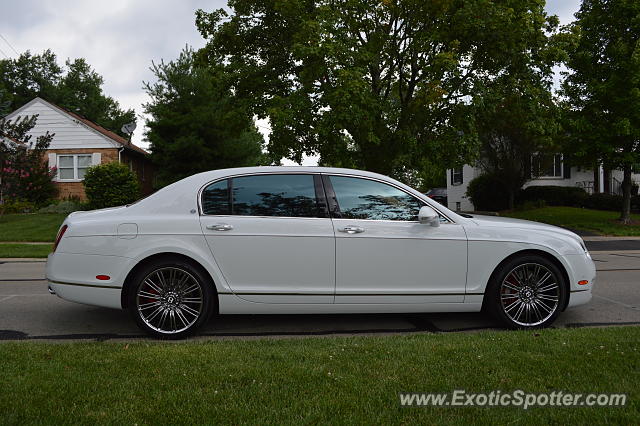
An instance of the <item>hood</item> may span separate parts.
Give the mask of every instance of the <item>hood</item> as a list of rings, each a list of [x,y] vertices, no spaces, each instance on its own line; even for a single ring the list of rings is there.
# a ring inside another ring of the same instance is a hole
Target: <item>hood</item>
[[[521,229],[549,233],[565,235],[577,241],[582,245],[582,238],[572,231],[556,226],[532,221],[498,216],[491,216],[473,215],[473,217],[467,220],[479,226],[486,227],[495,227]]]

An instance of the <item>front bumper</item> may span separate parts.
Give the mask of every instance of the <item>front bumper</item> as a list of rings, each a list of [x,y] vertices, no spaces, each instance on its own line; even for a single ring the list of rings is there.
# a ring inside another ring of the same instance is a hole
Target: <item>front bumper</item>
[[[580,254],[568,255],[564,257],[567,263],[567,270],[570,282],[569,288],[570,292],[567,308],[582,305],[588,303],[592,297],[592,291],[595,284],[596,276],[596,268],[594,262],[589,256]],[[585,285],[581,285],[577,283],[585,280],[589,283]]]

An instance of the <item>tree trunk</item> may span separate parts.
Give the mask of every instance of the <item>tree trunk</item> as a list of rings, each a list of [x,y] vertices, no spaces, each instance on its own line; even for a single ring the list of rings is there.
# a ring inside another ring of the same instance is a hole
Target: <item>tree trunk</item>
[[[594,174],[594,178],[593,193],[599,193],[600,191],[600,167],[598,163],[596,162],[594,166],[593,172]]]
[[[602,191],[606,194],[610,194],[611,190],[611,182],[610,169],[606,166],[603,165],[603,175],[604,191]]]
[[[625,224],[629,224],[631,220],[630,212],[631,198],[631,188],[632,184],[631,179],[632,169],[630,164],[625,164],[624,169],[623,180],[622,184],[623,194],[623,201],[622,210],[620,218],[620,221]]]

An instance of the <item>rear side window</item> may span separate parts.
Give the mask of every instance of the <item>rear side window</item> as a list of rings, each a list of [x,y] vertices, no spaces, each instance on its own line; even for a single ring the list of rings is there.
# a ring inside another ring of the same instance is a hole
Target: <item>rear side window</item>
[[[202,203],[203,213],[207,215],[228,215],[231,213],[228,183],[228,179],[209,184],[204,190],[202,196]]]
[[[296,174],[283,174],[281,175],[262,175],[233,178],[232,183],[233,199],[232,214],[236,215],[253,216],[313,217],[318,217],[318,207],[314,184],[314,179],[312,175]]]
[[[275,216],[286,217],[326,217],[325,205],[318,203],[316,194],[319,190],[323,201],[324,197],[322,190],[318,188],[313,175],[295,174],[281,174],[279,175],[264,175],[250,176],[227,179],[210,184],[202,191],[202,210],[205,215]]]

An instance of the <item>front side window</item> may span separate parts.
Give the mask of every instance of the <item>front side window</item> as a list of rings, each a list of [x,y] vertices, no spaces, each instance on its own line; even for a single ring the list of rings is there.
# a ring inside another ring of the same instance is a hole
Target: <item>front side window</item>
[[[84,179],[86,171],[92,164],[92,155],[72,154],[74,155],[58,155],[58,180],[80,180]]]
[[[351,219],[417,221],[419,209],[423,205],[421,201],[407,193],[390,185],[371,180],[351,177],[331,176],[331,181],[339,206],[342,218]]]
[[[288,217],[318,217],[320,212],[317,202],[313,176],[300,174],[265,175],[247,176],[227,179],[210,184],[202,192],[202,209],[204,214],[209,215],[273,216]],[[229,191],[233,194],[231,198]]]
[[[273,216],[296,217],[318,217],[318,212],[313,175],[295,174],[283,175],[262,175],[233,178],[232,183],[233,203],[232,214],[247,216]]]

